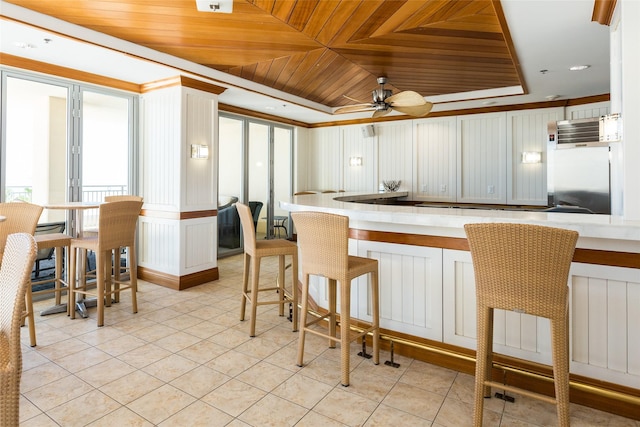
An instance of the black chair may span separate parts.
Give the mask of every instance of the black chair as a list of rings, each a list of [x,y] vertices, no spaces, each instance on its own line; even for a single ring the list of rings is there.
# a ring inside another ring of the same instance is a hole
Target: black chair
[[[257,227],[257,223],[259,219],[260,212],[263,206],[263,203],[259,201],[249,201],[248,204],[249,207],[251,212],[254,224],[254,229],[258,228]]]

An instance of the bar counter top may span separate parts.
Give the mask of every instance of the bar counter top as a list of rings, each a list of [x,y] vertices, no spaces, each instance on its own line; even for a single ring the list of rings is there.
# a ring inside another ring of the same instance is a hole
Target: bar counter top
[[[464,237],[464,224],[479,222],[513,222],[535,224],[563,228],[578,231],[582,239],[588,238],[627,241],[640,250],[640,220],[626,220],[621,217],[612,215],[552,212],[498,208],[494,209],[451,207],[446,205],[442,207],[422,206],[406,203],[407,191],[393,193],[344,193],[312,194],[293,196],[288,200],[280,201],[280,207],[291,212],[313,210],[349,216],[352,222],[366,222],[377,223],[390,231],[400,231],[406,226],[413,227],[418,226],[441,229],[442,234],[454,237]]]

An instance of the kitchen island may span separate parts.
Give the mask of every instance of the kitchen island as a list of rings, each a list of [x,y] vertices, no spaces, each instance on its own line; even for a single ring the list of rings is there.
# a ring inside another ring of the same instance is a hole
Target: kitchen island
[[[417,206],[407,202],[407,192],[363,194],[319,194],[296,196],[280,203],[281,208],[290,211],[319,211],[345,215],[350,218],[350,254],[378,258],[380,271],[380,304],[381,326],[389,349],[392,341],[396,352],[473,374],[476,339],[475,289],[471,259],[463,228],[465,223],[484,222],[516,222],[558,227],[578,231],[580,235],[570,273],[570,308],[572,401],[638,419],[640,413],[640,221],[626,221],[614,216],[501,209],[481,209]],[[496,374],[508,382],[545,393],[552,393],[548,367],[551,363],[548,321],[524,314],[496,311],[494,340],[495,351],[505,356],[497,359]],[[357,282],[352,301],[352,315],[367,322],[369,318],[365,282]],[[327,307],[327,296],[321,279],[314,278],[310,291],[320,309]]]

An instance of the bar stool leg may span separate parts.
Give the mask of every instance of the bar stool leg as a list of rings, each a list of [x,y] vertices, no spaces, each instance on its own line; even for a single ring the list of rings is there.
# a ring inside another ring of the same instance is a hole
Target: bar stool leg
[[[568,374],[569,370],[568,345],[568,315],[563,319],[551,319],[552,349],[553,358],[552,359],[556,402],[558,418],[558,423],[560,427],[567,427],[570,425],[569,420],[569,382]]]
[[[298,283],[298,262],[297,251],[292,256],[292,294],[293,300],[292,304],[293,308],[292,314],[293,330],[294,332],[298,331],[299,327],[298,304],[299,300]]]
[[[349,386],[350,356],[350,291],[351,283],[346,281],[340,283],[341,296],[340,323],[341,364],[341,384],[345,387]]]
[[[258,301],[258,290],[260,267],[261,259],[258,257],[252,257],[251,264],[251,281],[250,302],[251,306],[250,333],[250,337],[255,337],[256,322]]]
[[[371,272],[371,284],[372,306],[372,321],[374,330],[372,331],[373,337],[373,361],[375,365],[379,365],[379,298],[378,275],[377,269],[376,271]]]
[[[279,304],[279,316],[284,316],[285,287],[285,255],[279,255],[278,258],[279,267],[277,280]]]
[[[245,251],[244,255],[243,270],[243,283],[241,299],[240,314],[240,321],[245,321],[246,304],[248,296],[249,265],[250,257]]]
[[[336,280],[332,279],[328,279],[328,290],[329,296],[328,300],[329,308],[329,336],[336,338],[336,330],[337,318],[336,314],[337,310],[337,301],[336,303],[337,295],[337,284]],[[336,341],[329,339],[329,348],[336,348]]]
[[[301,299],[302,298],[300,318],[299,336],[298,343],[297,366],[302,367],[303,363],[305,337],[307,325],[308,304],[309,286],[309,274],[303,274],[302,293]]]

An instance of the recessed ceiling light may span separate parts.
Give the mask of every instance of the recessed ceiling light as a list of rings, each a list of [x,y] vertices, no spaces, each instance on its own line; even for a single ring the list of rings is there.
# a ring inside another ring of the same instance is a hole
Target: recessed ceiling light
[[[483,100],[482,105],[488,106],[489,105],[493,105],[497,103],[495,101],[487,100],[488,101],[484,101]]]
[[[568,69],[571,71],[581,71],[590,68],[590,65],[576,65],[578,66],[573,66]]]
[[[265,109],[268,110],[276,110],[276,107],[270,106],[266,106]]]
[[[561,96],[559,95],[548,95],[544,97],[549,101],[552,101],[559,98]]]

